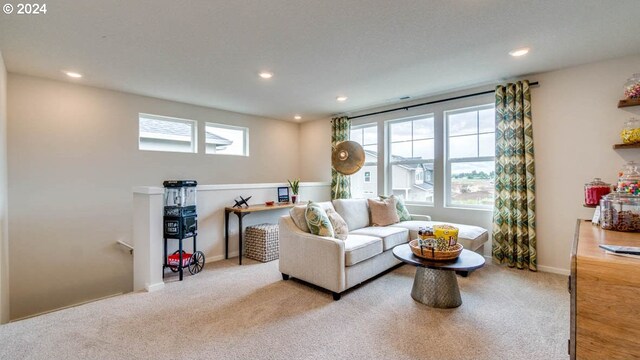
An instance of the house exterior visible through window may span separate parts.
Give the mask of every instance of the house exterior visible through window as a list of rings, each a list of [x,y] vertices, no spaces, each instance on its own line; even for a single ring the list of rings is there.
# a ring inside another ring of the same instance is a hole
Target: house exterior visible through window
[[[389,136],[389,179],[392,195],[402,196],[405,200],[433,204],[434,198],[434,185],[432,181],[434,169],[434,117],[432,113],[426,115],[396,120],[388,122]]]
[[[447,152],[446,163],[446,205],[451,206],[489,208],[493,206],[494,198],[495,120],[495,109],[493,104],[468,108],[445,111]]]
[[[147,114],[139,114],[139,150],[197,153],[197,126],[196,121]]]
[[[248,128],[221,124],[210,123],[206,123],[205,130],[205,134],[206,154],[215,154],[232,155],[249,156],[249,132]]]
[[[354,198],[369,198],[378,196],[378,183],[377,179],[378,169],[377,163],[378,159],[378,128],[377,124],[365,124],[358,126],[352,126],[350,134],[350,140],[357,142],[362,145],[365,152],[365,162],[362,169],[351,176],[351,196]]]

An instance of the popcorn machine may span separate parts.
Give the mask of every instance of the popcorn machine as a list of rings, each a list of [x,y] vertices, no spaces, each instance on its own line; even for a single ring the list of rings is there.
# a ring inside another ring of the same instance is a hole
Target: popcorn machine
[[[164,209],[163,226],[164,248],[164,260],[163,269],[168,267],[172,272],[179,272],[179,280],[183,281],[183,269],[187,268],[192,275],[200,272],[204,266],[205,260],[204,254],[196,249],[197,227],[196,194],[196,188],[197,182],[193,180],[170,180],[163,183],[164,189]],[[178,250],[169,256],[167,252],[168,239],[174,239],[178,240]],[[183,250],[183,240],[190,237],[193,238],[193,253],[188,253]]]

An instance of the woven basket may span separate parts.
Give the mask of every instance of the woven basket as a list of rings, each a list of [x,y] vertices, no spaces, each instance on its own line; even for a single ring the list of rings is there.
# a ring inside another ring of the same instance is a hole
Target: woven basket
[[[410,248],[415,256],[430,260],[454,260],[459,256],[463,249],[462,244],[458,243],[446,251],[440,251],[423,248],[421,251],[417,240],[413,240],[409,242]]]

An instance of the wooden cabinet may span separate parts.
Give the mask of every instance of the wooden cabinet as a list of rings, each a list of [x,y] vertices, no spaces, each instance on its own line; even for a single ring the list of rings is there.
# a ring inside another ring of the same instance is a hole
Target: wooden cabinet
[[[640,259],[619,256],[608,254],[597,245],[606,244],[633,246],[640,246],[640,233],[627,233],[603,230],[585,220],[578,220],[571,258],[571,275],[569,279],[569,290],[571,294],[571,320],[569,350],[572,359],[640,359]]]

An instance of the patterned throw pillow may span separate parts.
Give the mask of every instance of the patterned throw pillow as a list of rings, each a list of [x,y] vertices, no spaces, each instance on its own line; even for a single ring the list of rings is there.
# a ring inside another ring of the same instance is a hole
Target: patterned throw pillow
[[[408,221],[412,220],[411,216],[408,210],[405,205],[403,197],[397,197],[394,195],[392,195],[388,197],[383,195],[379,195],[380,199],[385,200],[383,199],[392,198],[396,199],[396,210],[400,221]]]
[[[309,201],[305,214],[306,221],[310,231],[313,234],[321,236],[334,237],[334,231],[331,223],[326,213],[319,204]]]
[[[334,231],[335,238],[343,241],[347,239],[349,230],[346,222],[336,211],[332,209],[328,209],[326,212],[329,219],[333,227]]]
[[[385,226],[400,222],[396,209],[396,204],[397,202],[395,198],[388,198],[384,200],[368,199],[367,198],[369,207],[371,214],[371,221],[373,226]]]

